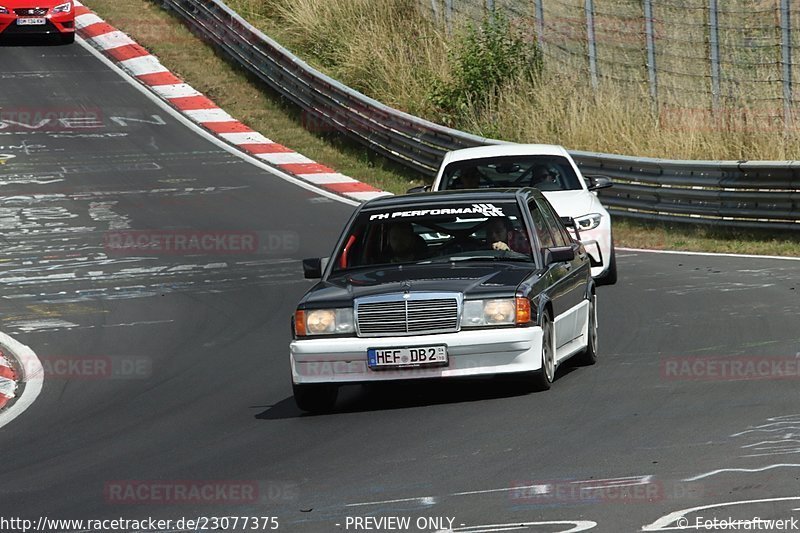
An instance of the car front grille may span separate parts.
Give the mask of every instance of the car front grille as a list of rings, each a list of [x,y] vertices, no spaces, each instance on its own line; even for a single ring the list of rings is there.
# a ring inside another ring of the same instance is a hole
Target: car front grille
[[[13,11],[19,16],[43,16],[47,14],[49,8],[40,8],[18,8]]]
[[[358,335],[363,337],[376,336],[397,336],[455,332],[459,330],[461,303],[461,295],[456,293],[408,293],[407,295],[395,294],[361,298],[356,300],[356,323]]]

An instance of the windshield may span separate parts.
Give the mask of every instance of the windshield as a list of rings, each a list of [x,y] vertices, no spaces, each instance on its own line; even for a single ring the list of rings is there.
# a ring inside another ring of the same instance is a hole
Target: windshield
[[[514,261],[533,262],[529,238],[516,203],[455,204],[408,206],[382,211],[369,210],[360,214],[349,229],[345,243],[337,254],[333,271],[390,264],[425,264],[455,261]]]
[[[466,189],[520,187],[535,187],[542,191],[582,190],[580,181],[568,159],[561,156],[545,155],[504,156],[453,162],[446,166],[439,189]]]

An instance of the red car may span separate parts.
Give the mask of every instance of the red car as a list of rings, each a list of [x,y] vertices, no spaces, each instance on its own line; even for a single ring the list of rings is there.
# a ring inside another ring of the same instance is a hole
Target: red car
[[[0,38],[21,37],[28,35],[59,35],[63,43],[73,43],[75,36],[75,7],[73,1],[55,0],[0,0]]]

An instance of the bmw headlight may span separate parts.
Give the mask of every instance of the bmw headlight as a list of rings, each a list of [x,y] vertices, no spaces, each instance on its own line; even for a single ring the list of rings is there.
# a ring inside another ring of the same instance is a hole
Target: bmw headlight
[[[9,14],[9,10],[6,8],[2,6],[0,6],[0,14]]]
[[[507,299],[469,300],[464,302],[461,323],[461,327],[479,327],[524,324],[530,322],[531,317],[530,302],[525,298],[509,298]]]
[[[71,11],[72,7],[72,2],[67,2],[62,4],[61,4],[53,8],[52,12],[55,13],[68,13]]]
[[[295,316],[295,329],[298,336],[308,336],[323,335],[346,334],[355,332],[353,313],[352,308],[342,308],[338,309],[297,310]]]
[[[600,224],[602,219],[602,215],[597,213],[594,213],[574,218],[574,220],[580,232],[590,230],[597,228]]]

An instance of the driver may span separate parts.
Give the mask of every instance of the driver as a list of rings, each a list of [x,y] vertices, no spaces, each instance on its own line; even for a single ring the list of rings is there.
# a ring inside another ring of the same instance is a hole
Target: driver
[[[550,168],[546,166],[537,166],[533,171],[531,182],[531,186],[536,187],[540,185],[549,184],[555,183],[557,179],[557,175]]]
[[[508,244],[510,228],[507,219],[502,217],[490,219],[486,228],[487,244],[493,249],[499,251],[510,251],[511,249]]]
[[[477,167],[468,167],[461,170],[458,182],[456,188],[463,189],[477,189],[480,187],[481,179],[481,174]]]

